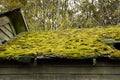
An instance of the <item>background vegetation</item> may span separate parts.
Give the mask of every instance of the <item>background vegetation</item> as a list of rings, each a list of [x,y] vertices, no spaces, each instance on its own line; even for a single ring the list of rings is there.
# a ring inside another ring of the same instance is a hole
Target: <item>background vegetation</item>
[[[13,8],[20,7],[21,7],[31,30],[41,30],[60,29],[75,28],[88,27],[99,26],[116,25],[120,23],[120,0],[0,0],[0,11],[8,10]]]

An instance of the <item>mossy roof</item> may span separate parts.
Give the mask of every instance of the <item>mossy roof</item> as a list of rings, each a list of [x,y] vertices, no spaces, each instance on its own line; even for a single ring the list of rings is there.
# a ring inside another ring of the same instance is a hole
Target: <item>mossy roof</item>
[[[8,43],[0,47],[0,58],[13,59],[19,60],[19,58],[23,56],[31,57],[38,57],[36,56],[43,57],[43,58],[47,56],[50,57],[70,58],[80,59],[85,58],[89,58],[98,57],[106,55],[111,58],[120,58],[120,50],[115,49],[113,46],[113,42],[118,41],[120,41],[120,26],[109,26],[104,28],[102,27],[86,28],[76,29],[58,30],[43,31],[37,32],[25,32],[20,34],[16,37],[7,42]]]

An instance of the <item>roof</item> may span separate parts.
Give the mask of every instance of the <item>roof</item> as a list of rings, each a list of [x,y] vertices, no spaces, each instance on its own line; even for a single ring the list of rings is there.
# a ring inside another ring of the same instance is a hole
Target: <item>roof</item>
[[[76,59],[95,58],[105,56],[111,58],[120,59],[120,50],[116,48],[115,48],[114,44],[120,41],[120,26],[109,26],[104,28],[102,27],[86,28],[76,29],[58,30],[43,31],[37,32],[24,32],[19,35],[15,38],[8,41],[8,43],[3,46],[0,46],[0,58],[4,59],[14,59],[18,60],[25,59],[22,57],[29,58],[37,58],[35,57],[42,58],[47,58],[54,57],[63,58]]]
[[[18,34],[25,31],[29,31],[29,28],[27,24],[24,16],[21,10],[21,8],[13,8],[13,9],[6,11],[0,13],[0,18],[2,18],[4,16],[8,18],[10,20],[11,24],[11,26],[12,24],[15,30],[16,34]]]
[[[6,11],[0,12],[0,16],[8,15],[14,12],[15,11],[20,11],[22,9],[20,8],[14,8],[8,11]]]
[[[23,32],[29,31],[29,29],[26,22],[24,17],[22,13],[20,8],[14,8],[16,9],[12,9],[8,11],[2,12],[0,14],[0,45],[4,44],[5,43],[10,39],[14,37],[20,33]]]

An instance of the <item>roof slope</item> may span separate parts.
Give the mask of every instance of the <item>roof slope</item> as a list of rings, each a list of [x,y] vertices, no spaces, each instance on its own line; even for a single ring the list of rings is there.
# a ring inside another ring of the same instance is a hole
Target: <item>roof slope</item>
[[[113,46],[113,42],[118,41],[120,40],[120,26],[111,26],[104,28],[99,27],[89,28],[76,29],[60,30],[54,30],[42,32],[28,32],[22,33],[18,36],[16,38],[12,39],[6,44],[4,46],[0,46],[0,57],[3,58],[11,58],[18,59],[22,56],[38,56],[42,58],[43,57],[49,56],[50,57],[56,57],[73,58],[86,58],[97,57],[105,55],[107,55],[110,57],[120,58],[120,50],[115,49]]]

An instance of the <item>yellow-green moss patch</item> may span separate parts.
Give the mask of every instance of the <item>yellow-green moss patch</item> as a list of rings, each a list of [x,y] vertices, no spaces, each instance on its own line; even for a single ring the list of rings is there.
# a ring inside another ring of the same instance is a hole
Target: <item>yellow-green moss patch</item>
[[[115,57],[120,58],[120,50],[115,49],[109,45],[104,42],[104,39],[112,39],[116,41],[119,41],[120,39],[120,26],[111,26],[104,28],[99,27],[89,28],[76,29],[62,30],[54,30],[43,32],[28,32],[22,33],[18,36],[16,38],[12,39],[6,44],[2,46],[0,46],[0,56],[1,58],[10,57],[14,57],[18,58],[21,56],[48,56],[61,57],[76,58],[80,58],[95,57],[103,55],[108,55],[111,57]]]

